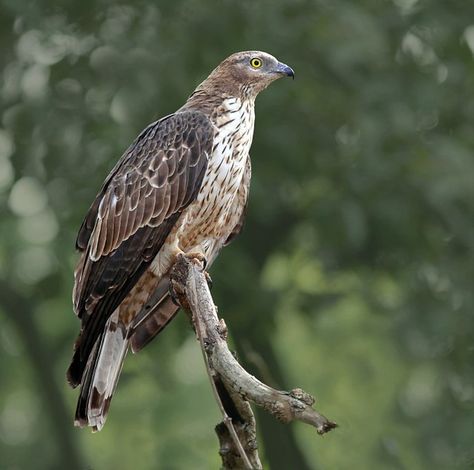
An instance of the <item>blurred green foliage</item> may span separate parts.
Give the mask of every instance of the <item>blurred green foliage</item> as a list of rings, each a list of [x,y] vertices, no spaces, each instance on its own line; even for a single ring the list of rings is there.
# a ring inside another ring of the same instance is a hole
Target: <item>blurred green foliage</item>
[[[216,302],[233,335],[234,345],[244,362],[263,379],[279,387],[301,386],[317,395],[319,409],[338,422],[341,428],[321,440],[311,428],[297,424],[285,427],[258,414],[266,464],[272,468],[369,469],[466,469],[474,466],[474,151],[474,3],[463,0],[357,0],[172,1],[166,2],[56,1],[1,0],[0,31],[1,96],[0,149],[0,468],[10,470],[67,468],[208,469],[220,465],[213,428],[219,419],[195,340],[182,316],[142,354],[128,358],[106,426],[99,435],[71,428],[76,394],[66,386],[64,375],[79,325],[72,312],[71,301],[74,238],[82,218],[110,168],[144,125],[178,108],[200,80],[222,59],[236,50],[262,49],[294,67],[297,80],[276,83],[258,99],[251,198],[244,234],[220,256],[212,272]]]

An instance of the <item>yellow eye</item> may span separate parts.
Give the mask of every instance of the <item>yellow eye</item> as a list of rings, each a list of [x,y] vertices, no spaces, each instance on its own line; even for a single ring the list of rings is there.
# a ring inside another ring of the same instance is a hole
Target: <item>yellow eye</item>
[[[262,65],[262,60],[258,58],[252,58],[250,61],[251,66],[254,68],[260,68]]]

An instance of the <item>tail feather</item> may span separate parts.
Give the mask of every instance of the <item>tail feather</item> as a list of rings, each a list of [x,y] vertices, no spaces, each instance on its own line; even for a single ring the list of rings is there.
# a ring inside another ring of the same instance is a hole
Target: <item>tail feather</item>
[[[153,340],[157,334],[161,332],[174,317],[179,309],[179,307],[174,303],[169,295],[168,295],[162,299],[158,305],[150,311],[148,316],[139,323],[130,338],[130,344],[133,353],[137,353]]]
[[[120,320],[117,308],[108,320],[103,334],[96,342],[90,355],[82,378],[80,394],[76,411],[75,424],[80,427],[91,426],[94,431],[99,431],[104,425],[112,397],[117,384],[128,348],[127,328]]]
[[[169,293],[169,285],[170,281],[168,276],[164,276],[160,281],[149,298],[135,318],[129,332],[132,352],[136,353],[142,349],[173,319],[179,308],[173,301]]]
[[[111,400],[115,390],[129,346],[133,352],[137,352],[147,345],[174,317],[179,308],[173,301],[169,293],[169,279],[166,275],[160,281],[151,295],[131,323],[124,324],[119,317],[119,308],[108,318],[102,332],[88,352],[87,356],[81,355],[81,345],[82,331],[76,344],[76,350],[67,374],[68,381],[74,387],[80,385],[80,392],[75,415],[75,425],[81,427],[90,426],[95,431],[100,431],[105,423]]]

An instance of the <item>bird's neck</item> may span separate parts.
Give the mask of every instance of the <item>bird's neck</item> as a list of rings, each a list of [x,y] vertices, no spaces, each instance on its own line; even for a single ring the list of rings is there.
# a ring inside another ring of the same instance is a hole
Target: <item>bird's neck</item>
[[[181,110],[187,110],[192,109],[200,111],[207,115],[212,116],[216,109],[223,107],[228,100],[238,100],[245,104],[249,107],[253,109],[254,106],[255,96],[252,89],[244,86],[230,86],[229,83],[223,83],[217,80],[213,80],[211,76],[200,84],[190,96]]]

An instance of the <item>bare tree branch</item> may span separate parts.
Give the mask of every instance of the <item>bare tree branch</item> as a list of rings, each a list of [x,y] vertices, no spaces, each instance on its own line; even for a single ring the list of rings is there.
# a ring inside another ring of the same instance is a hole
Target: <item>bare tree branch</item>
[[[335,428],[336,424],[317,412],[312,407],[315,401],[313,397],[299,388],[294,389],[289,392],[275,390],[261,382],[245,370],[238,362],[230,351],[227,344],[227,329],[224,321],[219,319],[207,282],[205,273],[202,269],[199,261],[180,256],[172,271],[172,289],[181,305],[192,313],[192,320],[203,350],[208,371],[220,407],[223,414],[223,422],[216,429],[221,445],[221,454],[225,468],[262,468],[258,457],[256,441],[255,419],[248,402],[252,402],[260,406],[279,420],[285,423],[298,420],[314,426],[319,434],[323,434]],[[250,458],[252,466],[248,467]]]
[[[202,352],[207,371],[216,400],[223,416],[223,423],[227,432],[217,426],[216,431],[220,441],[221,447],[220,451],[223,461],[237,450],[238,455],[242,462],[244,468],[248,469],[257,468],[262,468],[251,464],[246,452],[242,445],[241,441],[234,426],[232,418],[228,415],[224,403],[226,400],[222,397],[226,395],[224,390],[219,390],[218,386],[219,382],[215,372],[211,369],[208,358],[206,340],[206,332],[201,321],[197,315],[193,315],[193,321],[196,333],[200,342]],[[227,397],[231,400],[233,398]]]
[[[251,464],[251,469],[263,469],[258,453],[258,449],[256,435],[256,422],[253,412],[249,403],[234,393],[230,393],[225,389],[235,408],[231,418],[234,422],[234,426],[237,435],[240,442],[244,443],[245,451]],[[224,468],[234,469],[241,468],[243,463],[236,457],[240,457],[235,448],[235,440],[228,433],[224,423],[220,423],[215,429],[217,435],[220,443],[220,453],[223,463]]]

